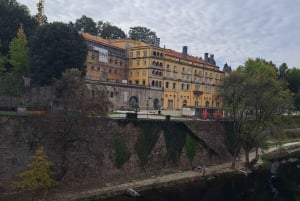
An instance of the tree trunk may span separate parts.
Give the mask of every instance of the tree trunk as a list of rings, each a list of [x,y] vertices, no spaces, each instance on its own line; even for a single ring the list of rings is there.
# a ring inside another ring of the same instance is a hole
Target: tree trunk
[[[248,149],[244,149],[245,153],[245,166],[248,167],[249,167],[250,163],[249,158],[249,150]]]

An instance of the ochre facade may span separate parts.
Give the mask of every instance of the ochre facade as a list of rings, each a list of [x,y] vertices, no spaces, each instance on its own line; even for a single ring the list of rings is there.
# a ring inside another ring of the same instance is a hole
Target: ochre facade
[[[209,55],[205,52],[204,59],[188,55],[186,46],[184,46],[182,52],[178,52],[153,45],[149,45],[142,42],[123,39],[111,40],[107,40],[84,33],[83,37],[88,41],[89,51],[87,62],[86,76],[88,80],[105,82],[110,83],[119,83],[128,86],[136,86],[143,87],[148,91],[147,96],[142,98],[147,101],[146,105],[152,109],[180,110],[184,107],[197,108],[202,111],[205,108],[216,110],[220,107],[222,103],[221,99],[217,97],[218,88],[222,86],[222,82],[224,74],[215,63],[213,55]],[[154,91],[161,91],[161,97],[155,97],[150,93]],[[105,48],[107,51],[107,59],[99,59],[100,55],[106,53]],[[145,104],[141,104],[140,108],[145,107]]]

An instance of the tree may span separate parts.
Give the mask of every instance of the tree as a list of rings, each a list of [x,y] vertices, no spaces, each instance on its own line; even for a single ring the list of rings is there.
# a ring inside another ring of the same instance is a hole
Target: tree
[[[75,125],[85,125],[87,122],[102,118],[102,122],[103,120],[111,104],[110,104],[107,91],[104,89],[90,90],[85,83],[82,73],[77,69],[72,68],[70,69],[66,69],[61,78],[54,83],[55,98],[53,101],[57,106],[53,112],[49,113],[47,117],[52,125],[52,127],[60,142],[62,147],[62,167],[64,175],[66,174],[68,169],[67,158],[67,154],[68,146],[71,141],[72,131]]]
[[[286,63],[282,63],[279,67],[278,72],[278,78],[284,80],[285,80],[287,75],[288,67]]]
[[[287,70],[286,78],[286,82],[287,80],[289,90],[295,94],[295,101],[294,103],[297,110],[300,110],[300,69],[296,68],[292,68]]]
[[[131,40],[135,40],[144,42],[148,44],[155,44],[156,39],[157,37],[155,32],[145,27],[138,26],[136,27],[131,27],[129,31],[129,37]]]
[[[232,116],[234,128],[234,143],[233,152],[234,160],[232,166],[235,167],[235,159],[238,155],[242,147],[244,149],[246,158],[246,165],[249,165],[249,152],[254,148],[258,149],[263,143],[266,138],[270,133],[270,127],[272,124],[273,117],[278,109],[278,107],[286,107],[284,106],[291,103],[283,100],[282,97],[282,93],[288,97],[292,95],[282,87],[282,83],[276,79],[276,72],[273,64],[262,59],[248,59],[245,63],[245,65],[240,67],[228,76],[224,81],[224,87],[221,93],[224,103]]]
[[[17,1],[11,0],[0,0],[0,28],[1,26],[0,33],[0,38],[2,42],[2,47],[0,50],[5,56],[8,53],[9,45],[15,35],[15,34],[20,26],[22,24],[24,28],[24,32],[25,32],[27,36],[30,36],[31,34],[36,28],[38,24],[36,20],[29,13],[29,11],[27,7],[18,3]]]
[[[97,24],[97,29],[98,35],[106,39],[122,39],[126,38],[126,35],[123,30],[116,26],[111,25],[109,22],[102,23],[104,22],[100,21]]]
[[[97,31],[96,24],[93,19],[84,15],[81,18],[76,20],[74,27],[77,31],[80,31],[89,33],[93,35],[97,35]]]
[[[42,86],[51,84],[54,80],[60,78],[62,74],[66,69],[74,67],[80,70],[84,71],[85,67],[84,66],[87,54],[87,47],[86,43],[84,39],[75,29],[68,25],[61,23],[55,22],[53,23],[40,26],[30,39],[29,43],[30,45],[29,53],[30,59],[30,65],[31,67],[30,72],[33,84]]]
[[[41,194],[44,198],[47,192],[47,191],[54,187],[56,184],[55,180],[52,178],[53,174],[53,173],[50,169],[52,165],[52,163],[48,160],[45,152],[43,147],[39,147],[36,151],[32,157],[32,162],[28,165],[28,169],[18,175],[18,180],[14,182],[13,181],[13,186],[17,189],[21,190],[30,191],[32,194],[32,199],[33,201],[36,196],[41,196]]]
[[[18,31],[17,36],[11,42],[9,48],[9,63],[11,64],[13,72],[14,72],[22,78],[22,76],[27,74],[28,70],[29,63],[27,41],[26,36],[24,32],[23,26],[21,25]]]
[[[6,71],[5,64],[7,63],[7,59],[5,55],[4,57],[1,53],[1,51],[0,52],[0,76]],[[2,44],[1,43],[1,39],[0,41],[0,50],[1,50]]]

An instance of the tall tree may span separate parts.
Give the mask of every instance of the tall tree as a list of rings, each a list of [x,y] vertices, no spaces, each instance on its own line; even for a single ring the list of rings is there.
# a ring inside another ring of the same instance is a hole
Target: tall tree
[[[71,68],[77,68],[83,71],[85,70],[84,65],[86,59],[87,51],[87,46],[85,40],[78,33],[74,28],[66,24],[56,22],[48,24],[38,27],[37,31],[33,35],[30,39],[29,43],[30,47],[29,51],[30,59],[30,72],[33,84],[40,85],[46,85],[51,84],[54,80],[59,78],[66,69]]]
[[[54,84],[55,98],[53,102],[57,103],[59,109],[56,109],[53,113],[48,114],[49,122],[54,125],[50,127],[53,127],[60,140],[63,152],[62,153],[62,164],[63,172],[64,174],[68,171],[67,154],[67,150],[69,146],[70,141],[70,135],[72,135],[72,130],[76,124],[82,125],[96,117],[97,119],[105,117],[109,107],[110,107],[110,104],[106,90],[99,90],[91,91],[85,84],[82,73],[77,69],[70,68],[72,69],[66,69],[61,78],[57,80]]]
[[[97,29],[98,35],[106,39],[122,39],[126,38],[126,35],[124,31],[118,27],[116,26],[111,25],[109,22],[105,22],[99,21],[97,24]]]
[[[300,69],[297,68],[287,69],[286,79],[288,84],[288,88],[295,94],[295,105],[298,111],[299,109],[300,111]]]
[[[144,42],[148,44],[155,44],[156,39],[157,37],[155,32],[145,27],[138,26],[136,27],[131,27],[129,31],[129,37],[130,39]]]
[[[28,70],[29,63],[27,41],[26,36],[24,32],[23,26],[21,25],[18,31],[17,35],[11,42],[9,48],[9,63],[11,64],[13,72],[21,76],[27,74]]]
[[[262,59],[250,59],[245,62],[245,65],[240,67],[234,72],[225,78],[223,89],[221,93],[224,103],[232,117],[234,126],[234,137],[233,150],[234,160],[238,155],[242,147],[244,149],[246,156],[246,163],[249,164],[249,153],[251,149],[261,147],[268,134],[268,129],[272,124],[273,117],[279,107],[283,107],[290,103],[281,98],[283,93],[290,98],[291,94],[283,88],[282,83],[276,79],[276,72],[273,64]],[[232,165],[235,166],[235,159]]]
[[[84,15],[81,18],[76,20],[74,27],[77,31],[80,31],[89,33],[93,35],[97,35],[97,31],[96,24],[93,19]]]
[[[9,45],[16,33],[21,24],[23,24],[24,30],[27,36],[30,36],[32,32],[36,29],[37,25],[37,21],[29,14],[29,11],[27,7],[18,3],[17,1],[7,0],[0,0],[0,34],[0,38],[2,42],[2,47],[0,50],[5,56],[8,53]]]
[[[284,80],[285,80],[287,75],[288,67],[286,63],[283,63],[279,66],[278,71],[278,78]]]
[[[33,201],[35,197],[41,197],[45,198],[45,194],[49,189],[53,188],[56,184],[55,180],[52,178],[53,174],[53,172],[49,168],[53,165],[52,164],[48,159],[43,147],[39,147],[36,151],[32,157],[32,162],[28,165],[28,169],[18,175],[18,180],[14,182],[13,181],[13,186],[17,189],[29,191],[32,193],[32,199]]]

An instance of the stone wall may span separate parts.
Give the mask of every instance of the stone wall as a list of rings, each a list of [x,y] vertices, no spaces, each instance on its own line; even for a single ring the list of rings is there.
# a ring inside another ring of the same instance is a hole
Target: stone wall
[[[149,160],[146,166],[141,168],[135,148],[141,129],[138,122],[122,121],[115,121],[107,119],[83,119],[76,121],[69,133],[63,135],[60,131],[66,125],[59,125],[59,122],[48,117],[43,117],[0,117],[0,186],[4,186],[14,180],[17,173],[25,169],[27,164],[30,162],[31,156],[38,146],[44,146],[49,159],[54,165],[54,169],[57,179],[62,179],[66,182],[84,182],[96,180],[105,182],[115,180],[123,177],[128,178],[151,173],[161,173],[168,169],[189,169],[195,165],[208,165],[221,163],[230,159],[230,157],[224,145],[224,138],[225,132],[224,128],[220,122],[215,122],[211,123],[198,121],[185,123],[180,122],[152,121],[144,121],[144,124],[157,125],[165,126],[166,122],[171,129],[184,128],[187,132],[191,132],[191,125],[197,125],[195,132],[203,134],[195,134],[199,139],[196,155],[192,163],[186,157],[184,147],[181,151],[178,162],[175,163],[166,159],[167,151],[166,141],[163,129],[159,131],[159,136],[152,151],[149,156]],[[130,153],[130,158],[121,168],[117,168],[112,161],[111,157],[112,149],[112,139],[114,134],[119,134],[123,136]]]

